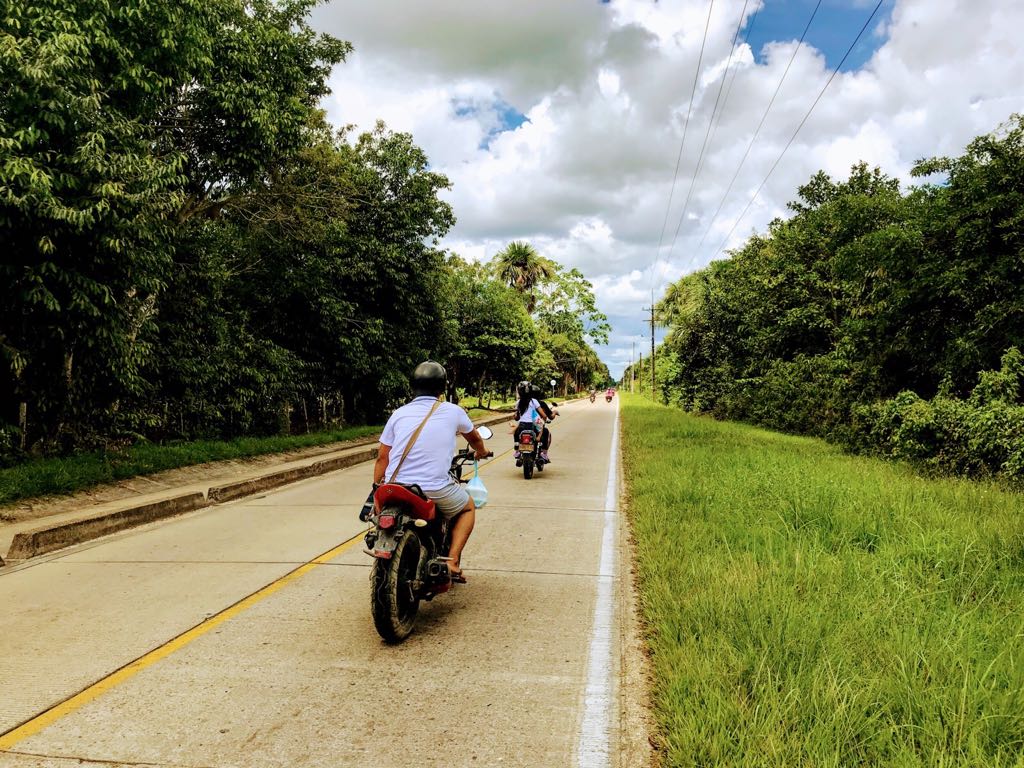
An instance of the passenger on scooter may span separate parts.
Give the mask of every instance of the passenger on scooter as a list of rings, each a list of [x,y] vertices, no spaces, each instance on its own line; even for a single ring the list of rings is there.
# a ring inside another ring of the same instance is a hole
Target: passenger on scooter
[[[475,525],[475,505],[466,490],[452,479],[449,472],[457,434],[463,435],[475,452],[477,460],[491,455],[466,412],[454,404],[439,401],[447,386],[446,370],[439,363],[427,361],[417,366],[412,377],[413,400],[395,411],[387,422],[381,436],[378,456],[374,466],[373,480],[375,487],[391,479],[401,462],[401,467],[393,482],[405,485],[418,485],[450,524],[449,568],[455,581],[464,581],[460,564],[462,552]],[[416,430],[420,430],[403,462],[403,456]]]
[[[540,445],[541,450],[540,457],[544,462],[551,463],[547,453],[551,442],[551,433],[544,424],[554,419],[557,414],[549,405],[540,398],[540,391],[532,386],[529,381],[521,381],[517,387],[517,393],[519,397],[515,413],[515,418],[518,422],[514,435],[514,440],[518,445],[520,435],[523,430],[539,424],[541,428]],[[519,452],[515,451],[515,458],[519,459]]]

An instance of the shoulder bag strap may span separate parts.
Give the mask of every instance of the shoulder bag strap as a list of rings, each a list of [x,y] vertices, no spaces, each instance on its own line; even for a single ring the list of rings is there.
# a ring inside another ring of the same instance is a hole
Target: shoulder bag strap
[[[410,451],[428,420],[439,407],[442,401],[438,398],[426,416],[416,429],[410,438],[397,466],[388,483],[393,483],[397,477],[400,470]]]

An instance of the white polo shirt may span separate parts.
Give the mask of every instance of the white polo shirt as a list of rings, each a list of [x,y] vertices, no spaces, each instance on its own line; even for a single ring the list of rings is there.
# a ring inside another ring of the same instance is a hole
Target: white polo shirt
[[[441,490],[452,482],[448,473],[456,446],[456,435],[470,433],[475,428],[467,413],[461,407],[443,401],[426,423],[409,453],[395,482],[406,484],[418,484],[425,492]],[[389,419],[380,438],[381,444],[392,447],[384,480],[389,481],[400,461],[410,438],[433,406],[437,398],[423,395],[396,410]]]

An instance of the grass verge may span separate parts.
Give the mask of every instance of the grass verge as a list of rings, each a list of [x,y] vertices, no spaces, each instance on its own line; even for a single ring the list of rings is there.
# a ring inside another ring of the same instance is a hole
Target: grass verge
[[[654,676],[654,703],[664,742],[665,763],[672,766],[1022,766],[1024,760],[1024,498],[991,484],[918,478],[909,467],[847,455],[823,442],[697,417],[624,394],[622,408],[625,477]]]
[[[0,506],[22,499],[49,494],[66,494],[104,483],[207,462],[235,459],[288,451],[379,434],[382,426],[359,426],[302,435],[255,438],[241,438],[229,441],[206,440],[164,445],[142,443],[117,452],[84,454],[66,458],[38,459],[0,470]]]

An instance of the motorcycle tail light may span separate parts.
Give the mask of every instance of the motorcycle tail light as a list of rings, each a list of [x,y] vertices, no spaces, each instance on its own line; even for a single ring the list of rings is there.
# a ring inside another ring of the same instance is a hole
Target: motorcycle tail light
[[[528,444],[532,442],[532,436],[528,433],[524,432],[520,437],[520,443]]]
[[[378,519],[378,526],[382,529],[389,529],[395,526],[395,515],[381,515]]]

